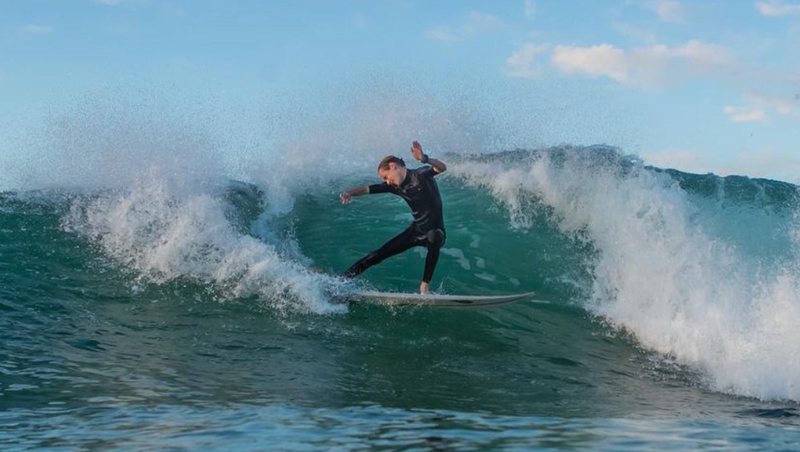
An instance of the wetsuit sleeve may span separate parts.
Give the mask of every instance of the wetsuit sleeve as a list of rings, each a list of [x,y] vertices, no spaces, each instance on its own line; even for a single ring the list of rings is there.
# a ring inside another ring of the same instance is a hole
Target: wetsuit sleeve
[[[388,193],[394,193],[393,187],[386,183],[381,184],[375,184],[369,186],[369,194]]]
[[[422,166],[424,167],[420,167],[417,171],[417,174],[422,177],[431,177],[440,174],[436,172],[432,166]]]

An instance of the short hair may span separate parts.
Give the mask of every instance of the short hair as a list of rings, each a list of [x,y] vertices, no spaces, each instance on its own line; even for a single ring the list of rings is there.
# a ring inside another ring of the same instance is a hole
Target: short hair
[[[390,163],[394,163],[403,167],[406,166],[404,161],[400,158],[393,155],[389,155],[382,159],[378,167],[378,171],[384,170],[388,170]]]

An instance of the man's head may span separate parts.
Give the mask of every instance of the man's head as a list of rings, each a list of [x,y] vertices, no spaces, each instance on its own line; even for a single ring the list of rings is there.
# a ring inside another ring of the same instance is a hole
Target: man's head
[[[378,173],[379,177],[390,185],[398,187],[404,181],[407,174],[407,170],[404,162],[402,159],[392,155],[389,155],[380,162],[378,169]]]

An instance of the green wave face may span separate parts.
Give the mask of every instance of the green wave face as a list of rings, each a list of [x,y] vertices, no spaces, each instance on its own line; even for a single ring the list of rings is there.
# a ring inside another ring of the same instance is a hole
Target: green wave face
[[[800,366],[784,359],[798,352],[797,321],[800,289],[797,187],[774,181],[686,174],[646,167],[613,149],[596,147],[448,156],[449,171],[440,178],[448,237],[431,287],[442,293],[497,294],[535,290],[548,304],[522,302],[501,308],[473,311],[347,307],[331,303],[334,294],[363,287],[397,291],[415,291],[422,272],[424,250],[412,250],[374,267],[352,283],[335,275],[404,228],[411,219],[406,204],[391,195],[360,197],[347,207],[338,203],[338,191],[377,180],[372,171],[358,169],[307,185],[210,181],[186,183],[151,175],[117,188],[6,193],[0,199],[0,360],[4,406],[32,410],[54,401],[77,408],[93,403],[123,406],[152,404],[202,407],[223,404],[274,404],[307,407],[344,407],[367,404],[401,408],[562,417],[625,417],[647,415],[700,418],[710,410],[735,419],[743,409],[763,409],[757,399],[800,400],[791,382],[800,377]],[[731,395],[754,397],[731,404]]]

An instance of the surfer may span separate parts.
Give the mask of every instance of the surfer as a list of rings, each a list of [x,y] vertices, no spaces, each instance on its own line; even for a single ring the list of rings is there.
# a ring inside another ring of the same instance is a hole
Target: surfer
[[[340,197],[342,204],[349,204],[354,196],[383,193],[392,193],[401,197],[407,202],[412,211],[413,221],[406,229],[380,247],[359,260],[344,272],[344,276],[352,278],[389,257],[396,255],[416,246],[422,246],[428,249],[420,291],[423,295],[429,293],[429,284],[439,257],[440,250],[446,239],[442,209],[442,202],[434,176],[447,170],[445,164],[424,154],[420,143],[414,141],[410,150],[413,158],[427,165],[416,169],[407,168],[403,159],[390,155],[384,158],[378,166],[378,174],[384,183],[357,187],[341,192]]]

